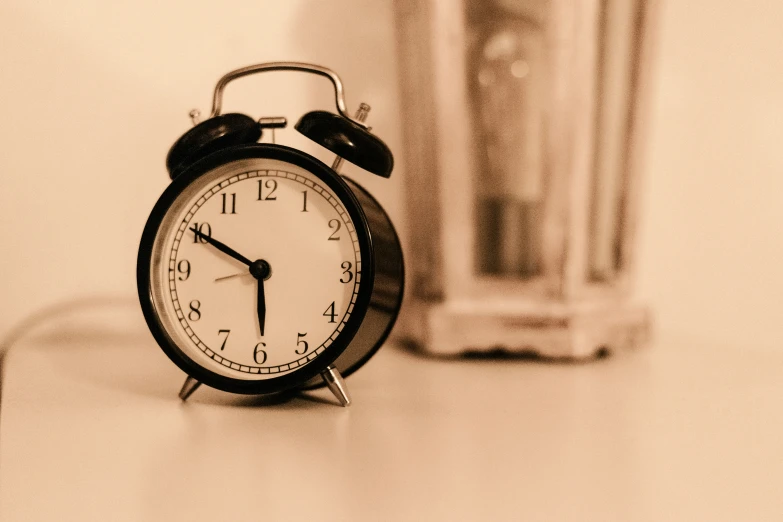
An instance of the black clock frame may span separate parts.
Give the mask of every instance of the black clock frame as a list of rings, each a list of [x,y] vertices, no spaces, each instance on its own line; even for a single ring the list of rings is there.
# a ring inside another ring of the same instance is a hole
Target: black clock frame
[[[367,312],[373,292],[375,280],[375,255],[368,221],[363,208],[347,183],[323,162],[299,150],[276,144],[251,144],[226,148],[211,154],[190,166],[175,178],[162,194],[153,208],[142,233],[137,261],[137,287],[143,315],[154,338],[166,354],[180,369],[200,382],[217,389],[240,394],[258,394],[273,393],[298,388],[322,372],[344,352],[358,331]],[[320,355],[304,366],[290,373],[259,381],[231,378],[211,371],[190,359],[177,345],[160,322],[158,312],[153,301],[150,274],[152,262],[152,249],[160,226],[168,211],[182,192],[199,177],[218,167],[231,162],[253,158],[276,159],[296,165],[310,172],[326,184],[339,198],[354,223],[362,261],[362,276],[354,308],[348,320],[336,339]],[[357,369],[381,346],[379,342],[361,363],[350,369],[345,375]],[[394,320],[381,338],[386,338]],[[401,287],[399,301],[403,297]]]

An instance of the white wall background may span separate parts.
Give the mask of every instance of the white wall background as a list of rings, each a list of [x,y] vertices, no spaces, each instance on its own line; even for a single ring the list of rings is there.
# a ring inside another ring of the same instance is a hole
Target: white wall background
[[[733,345],[749,350],[783,350],[783,66],[783,3],[775,0],[751,0],[740,2],[727,0],[666,1],[661,16],[656,83],[652,114],[641,243],[639,293],[654,305],[660,339],[675,337],[714,347]]]
[[[280,60],[315,62],[335,69],[343,79],[350,112],[365,100],[374,107],[368,121],[394,151],[401,151],[391,2],[374,0],[352,1],[263,0],[228,2],[139,0],[132,2],[109,2],[98,0],[50,1],[5,0],[0,3],[0,99],[3,115],[0,127],[0,337],[11,325],[43,306],[79,295],[125,295],[135,299],[135,259],[142,228],[155,201],[169,181],[163,161],[170,145],[190,126],[188,111],[195,106],[208,116],[215,81],[229,70],[253,63]],[[333,86],[324,78],[294,73],[269,73],[231,83],[225,93],[224,112],[237,111],[257,116],[288,115],[291,127],[304,112],[319,108],[334,110]],[[401,214],[399,196],[400,168],[390,184],[346,164],[343,171],[366,183],[392,213]],[[277,133],[277,142],[302,147],[331,163],[331,155],[291,129]]]
[[[0,337],[29,313],[64,299],[95,294],[135,297],[135,253],[146,216],[168,181],[163,162],[169,145],[189,127],[188,111],[195,106],[207,114],[215,81],[229,69],[257,62],[283,59],[316,62],[332,67],[343,76],[350,108],[368,100],[374,129],[392,147],[400,166],[390,184],[349,167],[347,171],[372,188],[404,230],[405,222],[400,196],[402,151],[391,0],[264,0],[224,2],[108,2],[97,0],[49,1],[5,0],[0,5],[0,249]],[[668,1],[661,16],[642,227],[639,295],[654,306],[659,339],[681,338],[717,347],[740,344],[750,349],[783,350],[783,152],[783,31],[783,3],[772,0],[695,0],[690,2]],[[293,121],[306,110],[331,107],[330,85],[324,80],[286,72],[241,80],[227,89],[225,109],[260,115],[286,115]],[[278,135],[278,141],[318,151],[292,129]]]

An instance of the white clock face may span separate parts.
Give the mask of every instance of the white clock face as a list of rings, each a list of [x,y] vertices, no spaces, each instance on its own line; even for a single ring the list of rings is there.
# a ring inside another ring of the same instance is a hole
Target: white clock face
[[[314,360],[336,340],[354,310],[361,281],[362,260],[355,225],[337,195],[318,177],[297,165],[273,159],[255,158],[230,162],[199,177],[178,196],[163,219],[153,243],[150,271],[150,284],[153,303],[164,329],[176,344],[195,363],[215,373],[235,379],[260,380],[276,378],[296,370]],[[257,280],[247,264],[219,249],[220,243],[257,267],[268,267]]]

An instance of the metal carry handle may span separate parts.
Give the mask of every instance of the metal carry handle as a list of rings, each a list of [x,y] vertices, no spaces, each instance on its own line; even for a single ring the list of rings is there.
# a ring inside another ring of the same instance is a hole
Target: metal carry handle
[[[337,110],[341,116],[365,129],[369,128],[366,124],[349,116],[346,109],[342,82],[337,74],[330,69],[312,64],[296,62],[270,62],[243,67],[226,73],[217,83],[214,91],[211,117],[218,116],[221,112],[222,96],[225,86],[232,80],[252,74],[271,71],[297,71],[315,74],[328,78],[334,85]]]

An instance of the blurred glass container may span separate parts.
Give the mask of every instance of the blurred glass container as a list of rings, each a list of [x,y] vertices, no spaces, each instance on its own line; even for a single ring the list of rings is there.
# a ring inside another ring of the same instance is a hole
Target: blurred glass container
[[[480,19],[470,25],[468,49],[469,91],[478,148],[479,176],[474,176],[477,209],[475,254],[479,273],[528,279],[540,274],[541,207],[543,202],[541,152],[541,108],[542,71],[541,54],[542,41],[538,26],[523,18],[509,17],[505,19]]]
[[[647,338],[649,326],[648,310],[630,301],[641,145],[652,42],[650,35],[657,2],[640,0],[395,0],[405,128],[406,193],[409,222],[409,290],[400,332],[423,351],[439,354],[492,351],[532,352],[551,357],[585,358],[601,351],[635,346]]]

